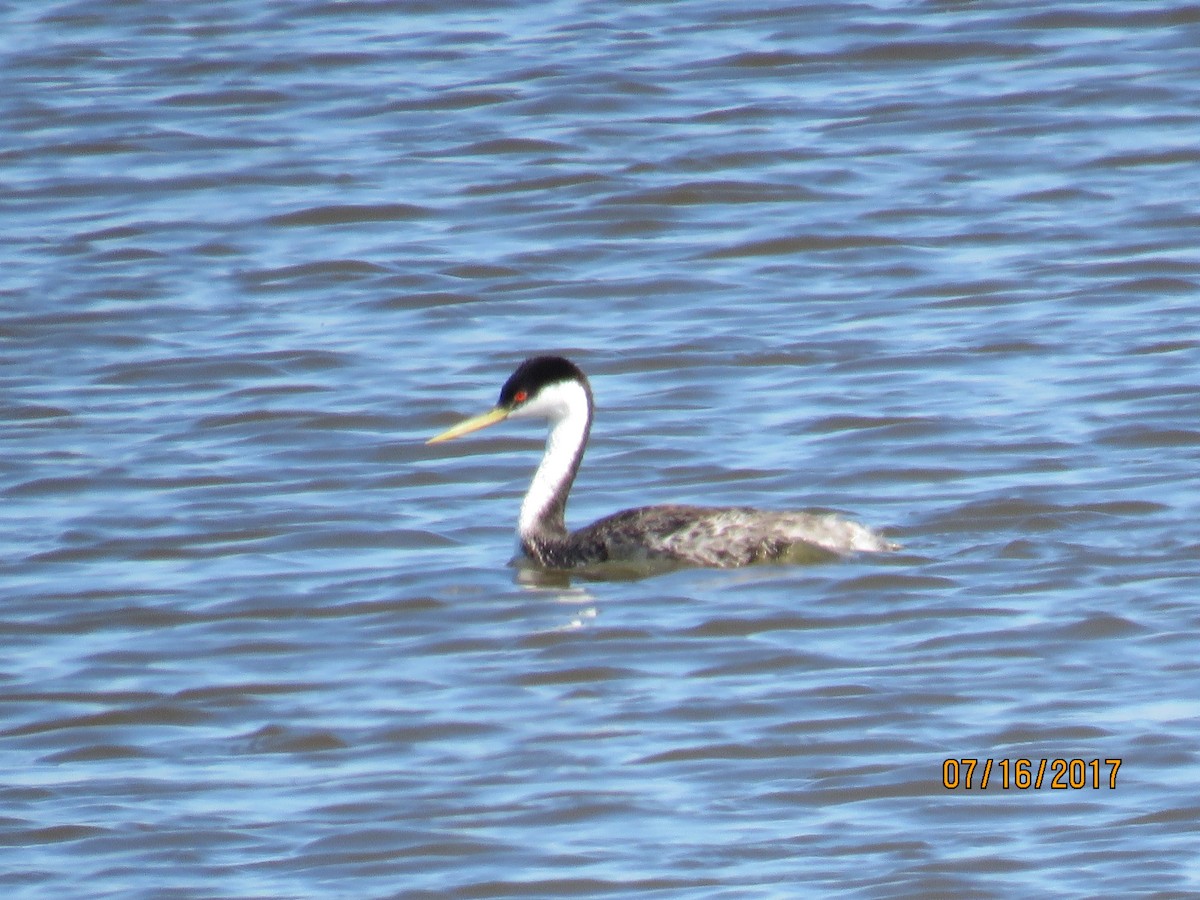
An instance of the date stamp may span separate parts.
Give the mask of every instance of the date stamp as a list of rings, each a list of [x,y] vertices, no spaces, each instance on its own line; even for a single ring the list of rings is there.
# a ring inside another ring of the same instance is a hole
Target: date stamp
[[[1022,790],[1047,788],[1057,790],[1116,789],[1118,771],[1122,763],[1121,758],[1089,759],[1043,758],[1036,760],[1026,758],[1010,759],[949,758],[944,760],[942,766],[942,785],[948,790],[986,789],[990,786],[1006,790],[1013,789]]]

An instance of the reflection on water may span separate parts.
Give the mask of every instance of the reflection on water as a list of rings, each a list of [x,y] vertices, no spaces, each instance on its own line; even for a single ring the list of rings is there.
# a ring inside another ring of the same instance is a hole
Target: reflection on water
[[[1194,863],[1198,571],[1191,486],[1200,457],[1197,298],[1197,19],[1180,3],[1095,3],[1043,10],[989,5],[562,5],[500,8],[318,3],[108,4],[85,1],[17,5],[4,11],[4,213],[0,246],[0,567],[1,838],[14,852],[0,879],[11,897],[114,896],[372,896],[786,896],[830,889],[873,896],[1127,894],[1200,890]],[[482,438],[470,456],[432,455],[422,442],[451,411],[470,411],[494,376],[539,350],[567,354],[591,374],[600,416],[568,515],[575,525],[633,505],[671,502],[844,510],[897,536],[904,551],[810,565],[558,574],[504,566],[541,431]],[[947,791],[945,759],[1122,759],[1116,789]]]

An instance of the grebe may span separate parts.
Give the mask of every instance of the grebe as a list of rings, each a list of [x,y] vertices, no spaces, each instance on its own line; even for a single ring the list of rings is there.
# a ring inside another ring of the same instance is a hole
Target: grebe
[[[525,360],[503,385],[496,406],[488,412],[465,420],[430,439],[427,444],[450,440],[510,418],[539,417],[549,420],[550,428],[545,453],[521,505],[517,531],[523,552],[536,563],[548,569],[568,569],[608,562],[659,562],[712,567],[736,567],[753,563],[898,549],[895,545],[866,527],[833,514],[763,510],[746,507],[710,507],[679,505],[657,505],[624,510],[570,533],[563,522],[568,495],[579,468],[593,420],[594,402],[585,374],[569,360],[556,356],[539,356]]]

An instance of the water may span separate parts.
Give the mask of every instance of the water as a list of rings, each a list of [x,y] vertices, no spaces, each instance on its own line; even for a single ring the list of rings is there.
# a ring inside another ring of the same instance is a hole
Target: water
[[[11,897],[660,897],[1197,895],[1200,567],[1197,537],[1200,13],[1182,2],[1059,4],[552,4],[218,3],[89,3],[3,4],[0,314],[3,391],[0,533],[0,880]],[[902,554],[821,565],[675,573],[641,581],[526,584],[508,567],[515,514],[542,435],[521,422],[437,448],[423,439],[488,404],[521,357],[543,349],[567,353],[592,375],[600,416],[568,516],[576,525],[640,501],[839,508],[904,542]],[[1002,789],[1000,760],[1101,760],[1102,787]],[[943,787],[945,759],[995,760],[987,790]]]

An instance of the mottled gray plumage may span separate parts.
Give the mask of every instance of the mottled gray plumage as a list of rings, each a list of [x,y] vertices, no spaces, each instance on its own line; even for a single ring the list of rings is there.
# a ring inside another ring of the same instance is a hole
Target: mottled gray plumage
[[[552,423],[546,450],[521,507],[518,532],[523,552],[533,561],[549,569],[566,569],[615,562],[683,564],[716,567],[737,567],[759,562],[807,560],[827,555],[894,550],[898,547],[864,526],[832,514],[762,510],[746,507],[712,507],[667,505],[633,508],[616,513],[571,533],[565,526],[565,505],[585,448],[593,416],[593,401],[589,383],[583,372],[563,357],[534,357],[521,364],[502,388],[497,406],[490,412],[461,423],[431,440],[447,440],[510,417],[541,416]]]
[[[891,550],[896,547],[865,527],[832,514],[764,510],[747,507],[703,507],[683,505],[660,505],[623,510],[569,534],[544,530],[522,536],[522,548],[527,555],[547,568],[566,568],[612,561],[649,561],[727,568],[765,562],[810,559],[816,556]]]

